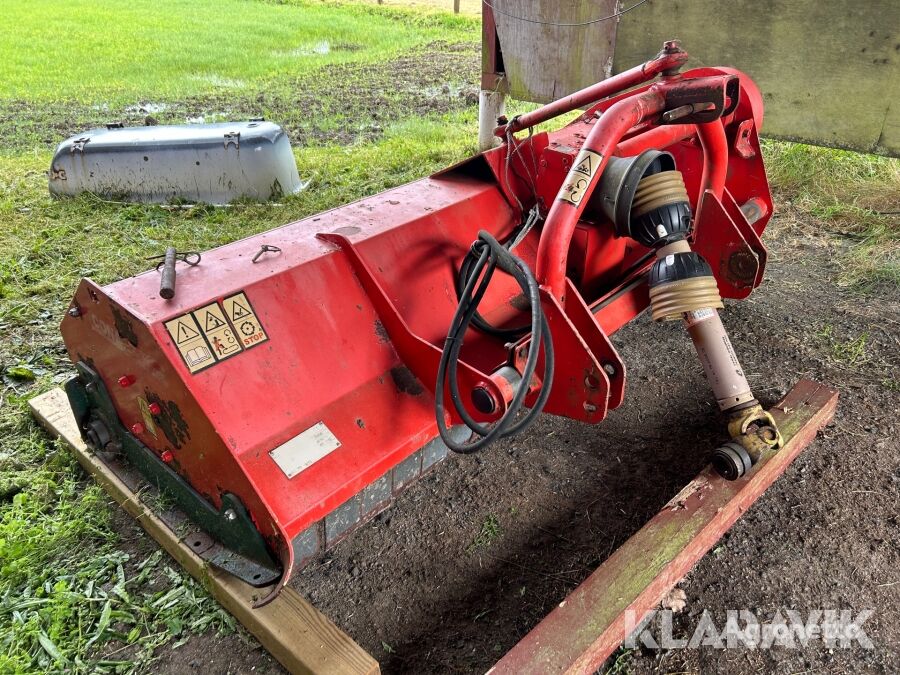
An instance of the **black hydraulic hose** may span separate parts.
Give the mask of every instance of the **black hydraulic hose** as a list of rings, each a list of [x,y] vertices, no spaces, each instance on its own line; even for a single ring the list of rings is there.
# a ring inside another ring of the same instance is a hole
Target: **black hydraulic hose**
[[[528,333],[529,325],[508,328],[498,327],[491,324],[477,312],[473,315],[472,322],[473,327],[480,331],[490,335],[508,340],[516,340]],[[461,300],[464,287],[471,276],[473,268],[477,260],[471,253],[462,260],[456,284],[457,298]]]
[[[517,340],[528,333],[531,326],[527,325],[506,328],[494,326],[476,311],[472,318],[472,326],[483,333],[507,340]],[[505,249],[511,251],[528,233],[540,218],[539,210],[534,207],[525,220],[502,244]],[[455,288],[458,300],[462,300],[462,292],[472,273],[473,268],[478,258],[478,253],[473,249],[463,258],[455,283]],[[494,267],[490,267],[491,275]]]
[[[472,249],[476,260],[460,294],[460,302],[452,320],[439,365],[435,393],[435,407],[438,430],[443,441],[451,450],[461,453],[471,453],[484,448],[494,440],[521,432],[533,423],[543,408],[549,396],[554,372],[554,353],[550,330],[541,308],[539,286],[525,262],[513,255],[489,233],[482,230]],[[531,309],[531,346],[523,369],[521,382],[504,415],[492,426],[480,425],[468,412],[459,390],[457,375],[459,356],[465,334],[471,324],[497,266],[515,278],[523,292],[527,295]],[[473,442],[459,443],[452,439],[445,423],[446,409],[444,399],[444,386],[449,383],[451,403],[468,428],[481,438]],[[544,348],[544,372],[541,390],[532,408],[519,420],[514,420],[522,407],[537,365],[541,344]]]

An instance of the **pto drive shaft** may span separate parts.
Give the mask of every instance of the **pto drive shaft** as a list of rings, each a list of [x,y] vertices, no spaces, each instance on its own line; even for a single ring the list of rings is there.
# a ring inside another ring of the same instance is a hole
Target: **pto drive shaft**
[[[634,192],[629,211],[615,220],[620,234],[625,234],[656,251],[656,260],[649,273],[649,282],[652,317],[655,321],[683,320],[697,352],[720,409],[728,418],[728,429],[732,440],[715,451],[712,461],[719,473],[732,480],[744,475],[766,450],[778,448],[782,441],[773,418],[756,401],[717,311],[724,308],[712,270],[704,258],[692,250],[686,238],[692,223],[692,213],[681,173],[675,169],[673,158],[667,153],[648,151],[626,164],[621,163],[619,174],[626,185],[635,172],[641,177]]]

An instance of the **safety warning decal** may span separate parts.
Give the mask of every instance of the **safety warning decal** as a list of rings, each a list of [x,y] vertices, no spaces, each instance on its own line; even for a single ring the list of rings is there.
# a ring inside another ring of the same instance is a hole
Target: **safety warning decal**
[[[715,315],[715,310],[711,308],[703,308],[701,309],[687,312],[683,315],[687,326],[689,327],[714,317]]]
[[[231,327],[226,320],[222,309],[217,303],[213,303],[192,312],[194,318],[201,329],[217,360],[221,360],[240,353],[243,349],[241,343],[236,337]]]
[[[246,349],[267,341],[268,337],[245,294],[241,292],[224,299],[222,305],[226,315],[236,329],[237,335]]]
[[[184,361],[191,373],[195,373],[207,367],[214,365],[217,360],[214,356],[207,342],[191,314],[187,314],[168,321],[165,325]]]
[[[558,198],[575,206],[579,205],[594,176],[599,168],[602,158],[602,154],[582,148],[559,193]]]
[[[245,294],[241,292],[224,299],[221,303],[214,302],[166,322],[165,327],[189,370],[193,374],[266,341],[268,337]]]

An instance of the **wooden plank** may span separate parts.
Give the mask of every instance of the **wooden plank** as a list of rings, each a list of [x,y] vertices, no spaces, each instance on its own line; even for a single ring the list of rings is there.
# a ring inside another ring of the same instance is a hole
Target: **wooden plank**
[[[815,437],[817,431],[832,419],[837,404],[838,392],[817,383],[802,379],[772,411],[786,442],[782,449],[763,459],[748,476],[733,482],[724,481],[709,467],[688,485],[659,513],[621,547],[490,670],[490,675],[510,674],[593,673],[627,636],[629,613],[638,620],[654,607],[774,481]]]
[[[493,14],[499,38],[505,72],[511,96],[517,99],[543,103],[549,102],[608,77],[611,73],[618,21],[610,20],[575,26],[563,26],[558,24],[586,22],[614,14],[618,7],[617,0],[595,0],[591,2],[576,0],[492,0]],[[659,50],[661,41],[652,54]]]
[[[176,534],[140,500],[139,496],[128,487],[109,467],[90,452],[82,439],[65,394],[61,389],[54,389],[30,400],[29,405],[36,418],[52,434],[58,437],[72,450],[79,462],[126,512],[136,519],[147,532],[192,576],[203,584],[223,607],[247,628],[280,663],[292,673],[309,673],[335,675],[376,675],[380,672],[378,662],[293,589],[286,587],[275,600],[261,608],[253,609],[251,605],[254,599],[264,593],[264,589],[255,589],[231,575],[211,567],[184,545]]]
[[[653,57],[665,40],[677,37],[691,56],[688,66],[730,66],[748,73],[756,82],[763,93],[766,111],[762,132],[765,136],[900,156],[900,35],[900,3],[895,0],[870,0],[850,3],[809,0],[761,3],[706,0],[679,3],[651,0],[621,17],[616,36],[614,71],[619,72]]]

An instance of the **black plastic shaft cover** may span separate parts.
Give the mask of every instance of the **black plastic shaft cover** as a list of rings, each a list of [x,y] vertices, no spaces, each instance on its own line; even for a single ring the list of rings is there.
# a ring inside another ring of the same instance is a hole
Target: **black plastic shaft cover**
[[[661,246],[676,240],[683,239],[691,229],[692,219],[690,204],[686,202],[676,202],[657,207],[639,216],[632,216],[630,226],[630,237],[650,248]]]
[[[664,284],[696,277],[713,276],[711,267],[700,254],[692,251],[670,254],[655,261],[649,273],[649,287],[652,288]]]

